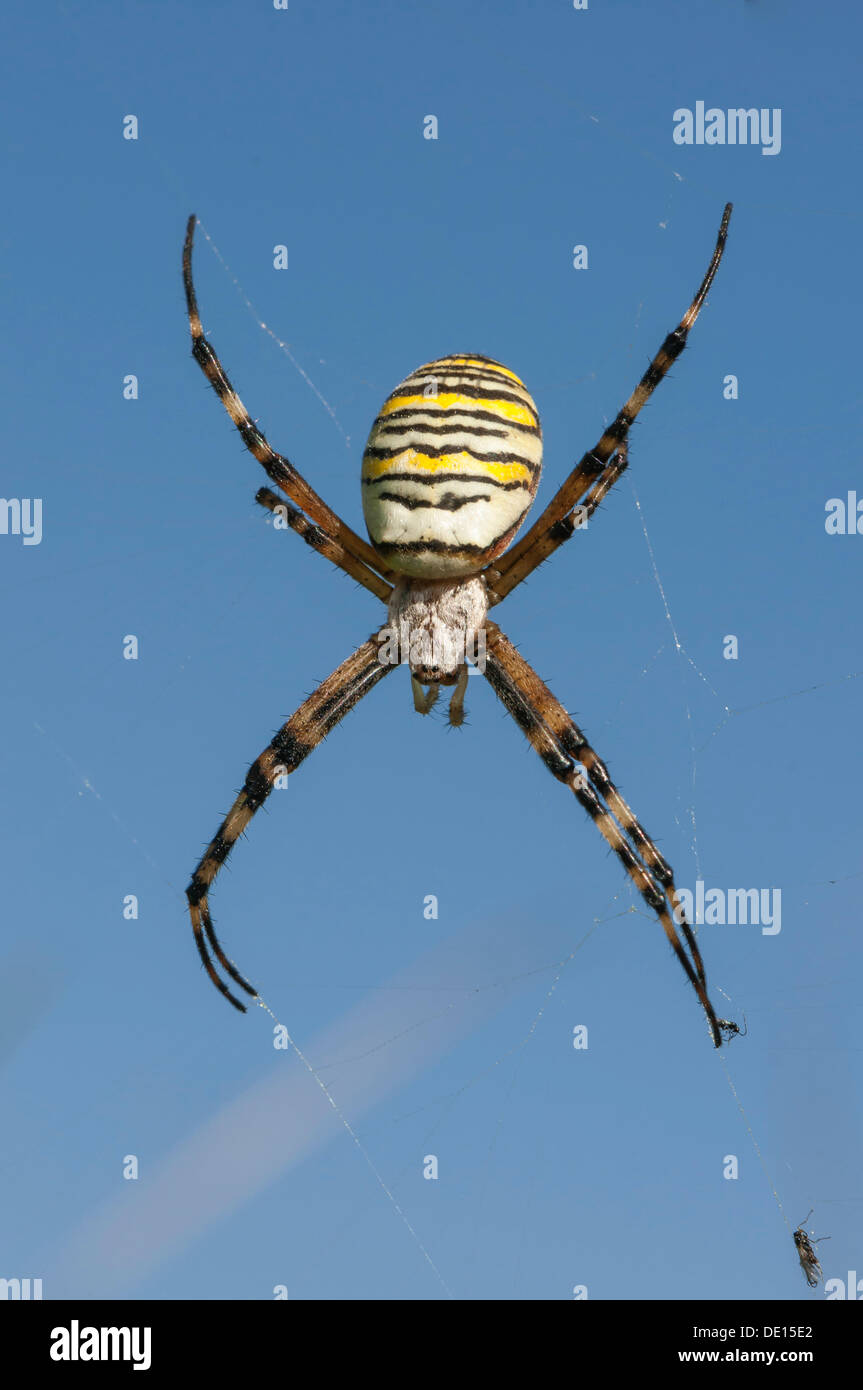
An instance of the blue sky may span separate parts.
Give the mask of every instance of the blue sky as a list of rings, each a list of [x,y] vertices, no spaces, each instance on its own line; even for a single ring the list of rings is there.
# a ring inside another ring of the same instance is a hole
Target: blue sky
[[[9,16],[3,81],[5,497],[43,499],[40,544],[3,534],[5,851],[0,1042],[6,1122],[2,1277],[42,1277],[45,1297],[290,1298],[567,1299],[582,1285],[593,1299],[810,1298],[789,1234],[810,1209],[827,1279],[861,1267],[860,934],[860,534],[827,535],[825,504],[861,486],[857,260],[861,233],[859,15],[852,5],[639,3],[301,4],[187,3],[45,5]],[[221,938],[301,1051],[273,1048],[273,1016],[231,1011],[203,977],[186,920],[184,884],[253,760],[291,710],[381,621],[379,605],[253,506],[262,477],[190,357],[179,270],[185,218],[196,211],[230,273],[199,230],[196,275],[204,325],[252,414],[334,508],[359,530],[361,448],[381,401],[413,367],[450,351],[486,352],[520,373],[541,408],[546,450],[540,506],[616,411],[698,286],[727,199],[735,204],[727,255],[686,353],[633,430],[630,471],[594,521],[494,614],[582,725],[686,887],[781,890],[781,930],[704,924],[699,936],[716,1005],[749,1029],[717,1057],[677,961],[575,801],[543,768],[479,675],[470,680],[466,729],[414,714],[405,671],[372,693],[256,819],[212,896]],[[780,109],[782,148],[674,143],[675,110]],[[588,269],[573,269],[573,246],[588,247]]]

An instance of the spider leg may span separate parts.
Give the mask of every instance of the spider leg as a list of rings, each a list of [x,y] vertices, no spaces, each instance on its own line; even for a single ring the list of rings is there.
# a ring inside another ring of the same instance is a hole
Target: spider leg
[[[655,912],[706,1014],[716,1048],[723,1040],[713,1008],[707,995],[703,963],[695,937],[680,908],[675,906],[673,872],[608,776],[606,768],[562,706],[494,622],[488,623],[485,676],[553,775],[570,788],[624,866],[647,904]],[[675,923],[679,923],[692,959],[686,953]]]
[[[219,975],[213,961],[213,955],[223,969],[241,988],[254,997],[258,994],[225,955],[214,930],[209,908],[208,895],[219,869],[256,812],[270,794],[277,778],[294,772],[330,731],[394,666],[379,661],[379,644],[386,629],[374,634],[313,692],[276,734],[248,771],[243,787],[198,864],[186,891],[195,940],[204,966],[213,984],[241,1012],[247,1011]]]
[[[489,588],[489,607],[499,603],[530,573],[542,563],[591,518],[604,498],[628,466],[628,441],[624,439],[607,465],[596,477],[583,501],[539,537],[530,551],[525,553],[501,575],[495,577],[492,566],[485,571]]]
[[[490,590],[501,596],[500,579],[518,565],[518,577],[509,588],[513,587],[535,568],[550,551],[544,548],[549,532],[567,517],[572,509],[602,475],[614,454],[626,438],[631,425],[656,387],[685,348],[688,334],[698,315],[714,278],[723,254],[732,207],[730,203],[725,206],[712,259],[698,291],[679,324],[666,338],[630,397],[592,450],[585,454],[525,536],[484,571]]]
[[[534,705],[543,711],[544,721],[556,736],[563,751],[582,766],[594,791],[603,799],[652,874],[675,906],[676,892],[673,871],[611,779],[606,766],[596,753],[577,724],[505,637],[498,652],[502,662],[507,663],[510,674],[524,687],[530,688]],[[706,987],[702,957],[694,935],[681,910],[676,917],[688,945],[699,982]]]
[[[214,349],[204,336],[192,276],[192,255],[196,218],[193,213],[188,220],[183,255],[183,276],[192,342],[193,355],[239,431],[245,445],[263,467],[273,482],[320,527],[352,556],[372,570],[386,575],[390,573],[372,547],[352,530],[328,507],[286,457],[274,451],[265,437],[252,420],[229,380]]]
[[[392,592],[392,586],[366,566],[363,562],[354,558],[324,530],[310,522],[306,516],[267,488],[261,487],[254,500],[261,506],[284,519],[289,527],[296,533],[315,551],[325,557],[385,603]]]

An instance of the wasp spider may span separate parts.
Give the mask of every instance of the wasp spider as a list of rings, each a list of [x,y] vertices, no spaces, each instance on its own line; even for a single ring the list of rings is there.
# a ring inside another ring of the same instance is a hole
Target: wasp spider
[[[202,328],[191,274],[195,215],[188,220],[182,265],[194,356],[252,453],[290,503],[263,487],[255,500],[280,516],[305,542],[387,605],[387,623],[345,660],[291,716],[248,770],[242,789],[195,870],[187,892],[195,941],[210,980],[237,1009],[245,1009],[218,972],[217,966],[249,996],[257,994],[224,953],[213,926],[207,899],[217,872],[280,776],[291,774],[359,700],[402,661],[409,665],[415,709],[428,714],[442,686],[454,686],[449,722],[461,724],[470,654],[553,776],[570,789],[622,863],[645,902],[657,916],[705,1012],[716,1048],[722,1044],[721,1025],[708,998],[703,962],[693,931],[676,902],[673,872],[613,782],[605,766],[568,713],[488,614],[594,512],[627,466],[627,435],[636,416],[685,346],[723,255],[731,209],[726,205],[713,256],[697,294],[677,328],[668,335],[634,391],[593,449],[585,454],[522,540],[508,549],[534,498],[541,470],[542,436],[536,404],[515,372],[479,354],[454,354],[418,368],[389,395],[372,427],[362,464],[364,514],[371,543],[361,538],[330,509],[284,456],[275,452],[239,400]]]

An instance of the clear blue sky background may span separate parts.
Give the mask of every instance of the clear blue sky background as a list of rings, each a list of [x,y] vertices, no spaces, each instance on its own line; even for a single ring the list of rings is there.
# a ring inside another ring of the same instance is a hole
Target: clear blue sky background
[[[860,17],[853,4],[703,3],[403,3],[51,4],[19,8],[6,19],[3,95],[3,495],[44,499],[42,544],[0,535],[3,596],[3,1202],[0,1276],[42,1277],[45,1296],[268,1299],[283,1284],[292,1298],[567,1299],[580,1284],[595,1298],[822,1298],[804,1284],[790,1234],[810,1209],[827,1277],[863,1267],[861,1149],[860,580],[863,536],[825,534],[825,502],[859,489]],[[716,1004],[750,1029],[718,1058],[676,959],[572,796],[545,772],[480,676],[470,679],[468,728],[414,715],[405,671],[372,694],[259,815],[213,894],[223,941],[310,1062],[274,1048],[271,1016],[233,1013],[201,973],[182,893],[200,852],[273,729],[379,622],[378,604],[288,535],[275,533],[251,499],[263,479],[190,357],[179,270],[185,218],[194,210],[230,267],[228,276],[199,231],[196,273],[204,323],[252,414],[335,508],[360,528],[359,464],[367,430],[383,398],[416,364],[465,348],[497,357],[522,375],[542,411],[547,449],[542,503],[620,405],[700,281],[726,199],[736,203],[726,259],[686,354],[633,431],[631,471],[598,518],[495,615],[586,730],[686,886],[782,889],[782,932],[705,925],[700,937]],[[782,152],[673,144],[672,113],[696,104],[782,108]],[[248,311],[231,275],[315,386],[316,392]],[[141,122],[137,143],[121,138],[128,113]],[[577,243],[589,247],[589,270],[571,268]],[[122,659],[125,635],[139,637],[139,660]],[[572,1050],[577,1024],[589,1026],[589,1050]],[[122,399],[126,374],[139,377],[139,400]],[[739,400],[722,399],[726,374],[739,377]],[[722,659],[726,634],[738,636],[739,660]],[[289,246],[289,270],[272,269],[278,243]],[[125,895],[138,895],[139,919],[123,919]],[[123,1179],[124,1156],[138,1156],[139,1179]],[[427,114],[439,118],[439,140],[422,138]]]

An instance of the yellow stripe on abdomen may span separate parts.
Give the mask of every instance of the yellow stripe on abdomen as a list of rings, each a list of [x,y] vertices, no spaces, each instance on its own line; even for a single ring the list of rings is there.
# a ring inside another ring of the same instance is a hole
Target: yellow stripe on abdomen
[[[484,411],[499,417],[504,421],[512,421],[535,427],[538,422],[535,412],[518,403],[495,396],[473,398],[459,392],[444,391],[433,397],[418,395],[397,395],[389,399],[382,408],[378,418],[382,419],[396,411],[412,408],[428,409],[428,400],[433,399],[436,409],[446,411],[456,407],[477,412]]]
[[[531,468],[522,462],[502,462],[480,459],[464,450],[435,457],[410,449],[382,458],[374,456],[365,460],[363,466],[363,479],[373,480],[395,472],[412,472],[421,478],[425,474],[449,473],[456,476],[464,474],[477,474],[502,483],[522,482],[529,489],[532,477]]]
[[[475,572],[496,557],[510,542],[533,500],[541,473],[542,437],[536,405],[516,374],[490,359],[468,354],[445,357],[417,369],[389,396],[373,425],[364,454],[362,471],[364,512],[371,541],[391,569],[418,576],[444,577]]]

